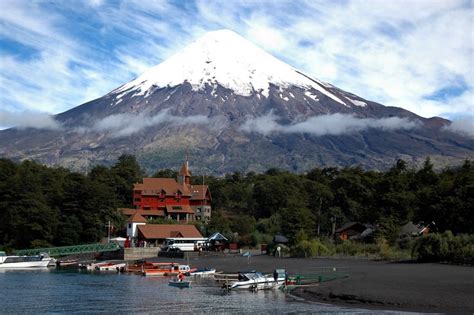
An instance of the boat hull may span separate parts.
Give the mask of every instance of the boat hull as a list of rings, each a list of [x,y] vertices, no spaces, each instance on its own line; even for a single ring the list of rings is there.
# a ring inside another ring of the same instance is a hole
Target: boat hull
[[[51,261],[51,260],[52,259],[48,258],[43,260],[37,261],[28,261],[22,262],[4,263],[0,264],[0,269],[9,269],[22,268],[20,269],[29,268],[46,268]]]
[[[210,276],[215,274],[216,270],[217,269],[205,269],[201,270],[199,269],[197,270],[188,274],[191,276]]]
[[[169,281],[169,286],[172,286],[182,288],[189,288],[191,286],[191,282],[189,281],[177,281],[171,280],[173,281]]]
[[[125,269],[126,265],[125,263],[120,263],[118,264],[99,264],[95,266],[95,270],[100,271],[106,271],[117,272],[121,271]]]

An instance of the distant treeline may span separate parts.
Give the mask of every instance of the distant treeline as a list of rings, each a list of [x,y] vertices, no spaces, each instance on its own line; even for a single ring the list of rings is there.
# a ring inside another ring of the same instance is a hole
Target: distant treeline
[[[197,224],[203,233],[208,234],[215,231],[224,233],[240,243],[249,245],[268,241],[271,236],[280,233],[294,241],[303,234],[312,239],[317,236],[321,238],[331,235],[333,222],[339,227],[350,220],[377,225],[379,235],[391,243],[396,239],[400,226],[409,221],[435,222],[435,227],[440,233],[450,229],[454,234],[474,232],[474,168],[469,160],[461,166],[435,172],[428,158],[421,169],[410,169],[404,161],[400,160],[386,172],[368,171],[358,167],[314,169],[305,174],[295,174],[276,169],[269,169],[266,173],[230,174],[223,177],[195,176],[192,181],[197,184],[209,184],[213,202],[213,212],[211,222],[207,225]],[[131,207],[133,183],[140,181],[144,174],[133,155],[122,155],[113,167],[96,166],[87,175],[73,172],[63,168],[47,167],[32,161],[18,163],[5,159],[0,159],[0,246],[7,249],[55,245],[56,246],[95,242],[108,234],[106,226],[109,219],[115,227],[123,227],[124,221],[115,209],[119,207]],[[175,177],[176,172],[172,170],[160,170],[153,177]]]

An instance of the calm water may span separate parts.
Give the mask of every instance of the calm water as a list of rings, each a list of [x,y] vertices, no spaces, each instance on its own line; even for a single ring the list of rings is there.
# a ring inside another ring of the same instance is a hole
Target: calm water
[[[289,314],[313,313],[352,314],[380,314],[380,311],[371,311],[357,310],[295,300],[289,296],[278,290],[272,291],[262,291],[254,293],[247,291],[235,291],[225,294],[215,282],[209,279],[193,279],[192,288],[182,289],[168,286],[168,278],[147,278],[139,275],[121,274],[104,274],[68,271],[50,270],[0,271],[0,314],[51,313],[55,314],[70,313],[118,313],[122,314],[139,313],[220,313]]]

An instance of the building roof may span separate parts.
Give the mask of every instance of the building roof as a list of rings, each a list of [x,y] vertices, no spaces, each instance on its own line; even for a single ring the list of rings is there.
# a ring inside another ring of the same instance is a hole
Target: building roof
[[[167,213],[187,213],[194,214],[194,210],[188,205],[166,205],[166,209]]]
[[[366,225],[363,224],[358,222],[351,222],[347,223],[335,231],[337,233],[338,233],[351,229],[357,229],[361,231],[361,232],[363,231],[367,228]]]
[[[287,244],[289,242],[288,238],[282,235],[278,234],[276,235],[274,235],[273,240],[274,244],[275,243]]]
[[[191,193],[187,185],[179,184],[175,179],[169,178],[143,178],[143,182],[134,184],[133,190],[139,190],[144,195],[160,195],[163,190],[166,195],[175,195],[179,190],[183,196],[191,196]]]
[[[165,213],[164,210],[147,210],[139,209],[123,208],[119,208],[119,209],[124,215],[128,216],[132,216],[136,214],[137,213],[144,217],[153,216],[165,217]]]
[[[164,224],[149,224],[145,225],[138,225],[138,231],[144,238],[149,239],[163,239],[171,237],[175,237],[180,235],[183,237],[202,237],[202,236],[198,229],[194,225]]]
[[[143,216],[138,213],[134,213],[136,214],[132,215],[128,221],[128,222],[133,223],[131,222],[136,223],[146,223],[147,221]]]
[[[208,185],[191,185],[190,190],[192,194],[191,200],[204,200],[206,199],[206,195],[208,192]],[[209,195],[210,197],[210,192]]]
[[[414,224],[411,221],[407,223],[400,228],[400,235],[410,235],[408,236],[416,235],[420,232],[420,228]]]
[[[215,240],[224,241],[222,240],[228,241],[228,240],[225,236],[218,232],[216,232],[207,238],[209,239],[208,240]]]

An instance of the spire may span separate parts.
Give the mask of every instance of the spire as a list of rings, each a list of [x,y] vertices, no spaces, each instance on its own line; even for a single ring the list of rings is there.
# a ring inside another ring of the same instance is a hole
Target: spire
[[[190,185],[190,181],[191,173],[189,170],[188,156],[186,154],[186,159],[181,168],[178,174],[178,183]]]

